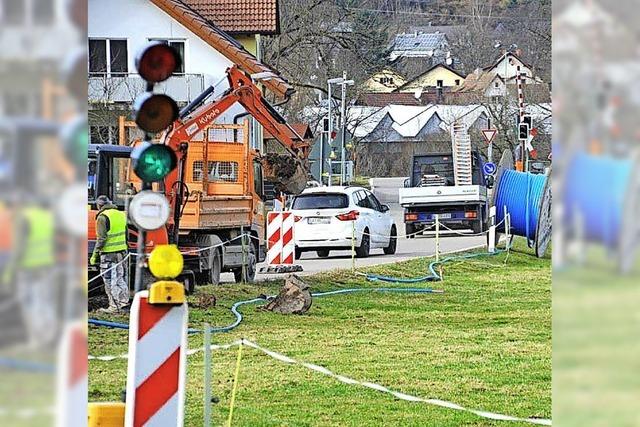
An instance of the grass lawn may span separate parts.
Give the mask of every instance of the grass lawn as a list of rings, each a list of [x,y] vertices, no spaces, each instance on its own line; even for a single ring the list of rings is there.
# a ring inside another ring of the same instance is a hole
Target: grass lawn
[[[214,343],[226,343],[242,337],[301,361],[318,364],[335,372],[358,380],[378,383],[393,390],[421,397],[448,400],[466,407],[521,417],[551,418],[551,276],[550,259],[536,259],[521,241],[511,253],[447,264],[444,268],[445,281],[433,286],[445,290],[445,294],[398,294],[364,293],[316,298],[309,313],[303,316],[285,316],[256,311],[254,307],[244,307],[245,321],[232,332],[214,335]],[[244,347],[233,425],[252,426],[370,425],[379,426],[461,426],[514,425],[510,422],[493,422],[471,414],[425,404],[402,401],[383,393],[355,385],[348,385],[300,366],[286,365],[252,349]],[[199,294],[214,293],[218,301],[215,308],[191,308],[190,324],[196,328],[206,321],[214,325],[225,325],[233,320],[228,308],[236,301],[278,292],[279,282],[258,285],[231,285],[199,288]],[[109,362],[90,361],[89,401],[118,400],[126,382],[126,359]],[[228,414],[236,349],[214,352],[213,391],[219,402],[213,406],[214,425],[223,425]],[[188,367],[186,426],[202,426],[203,355],[190,356]],[[90,327],[89,353],[97,356],[127,353],[127,332]],[[378,286],[348,272],[329,272],[305,278],[315,292],[358,286]],[[420,259],[396,264],[367,269],[372,272],[408,277],[424,274],[430,259]],[[202,336],[192,336],[189,348],[201,346]]]

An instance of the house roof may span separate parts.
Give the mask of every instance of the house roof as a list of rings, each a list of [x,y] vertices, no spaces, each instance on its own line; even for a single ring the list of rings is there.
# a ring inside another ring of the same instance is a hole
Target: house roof
[[[149,0],[154,4],[178,22],[194,33],[204,41],[246,72],[251,73],[272,73],[273,77],[261,81],[261,83],[278,96],[284,98],[290,96],[295,90],[276,70],[261,62],[228,34],[193,9],[182,0]]]
[[[532,67],[528,64],[523,61],[520,57],[512,52],[505,52],[491,65],[482,68],[483,70],[488,71],[492,70],[500,64],[504,58],[511,56],[519,61],[526,67],[530,69],[532,69]]]
[[[453,88],[453,92],[484,92],[495,79],[498,79],[504,81],[500,76],[494,73],[478,69],[467,76],[461,86]]]
[[[446,35],[449,37],[463,31],[467,28],[466,25],[448,25],[442,26],[428,25],[426,26],[413,26],[409,27],[409,32],[425,33],[441,33]]]
[[[457,75],[462,79],[466,79],[464,75],[443,63],[438,63],[433,66],[424,72],[420,74],[414,78],[412,80],[408,81],[397,89],[398,90],[410,85],[416,81],[420,79],[434,70],[439,67],[441,67]]]
[[[393,44],[393,51],[432,51],[442,48],[448,44],[446,35],[442,33],[408,33],[406,34],[400,34],[396,35]]]
[[[207,20],[213,22],[221,29],[230,34],[269,34],[267,35],[279,34],[279,13],[278,0],[181,0]]]
[[[303,123],[294,123],[289,125],[294,130],[297,135],[301,136],[304,140],[313,139],[314,137],[313,133],[309,124]],[[275,138],[268,130],[264,129],[263,134],[263,140],[271,139]],[[291,130],[287,129],[287,132],[291,138],[296,138],[298,137],[292,133]]]

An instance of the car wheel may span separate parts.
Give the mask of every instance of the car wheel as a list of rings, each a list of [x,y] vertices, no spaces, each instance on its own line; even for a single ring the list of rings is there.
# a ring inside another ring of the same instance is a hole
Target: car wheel
[[[369,230],[365,227],[361,242],[360,246],[359,246],[355,248],[356,256],[360,258],[365,258],[369,256],[370,250],[370,243]]]
[[[297,247],[296,246],[294,256],[295,260],[297,260],[301,258],[302,250]]]
[[[326,249],[322,249],[324,250],[316,250],[318,257],[322,258],[326,258],[329,256],[330,252],[330,250]]]
[[[397,234],[396,227],[392,226],[390,233],[390,238],[388,246],[384,248],[384,253],[388,255],[390,255],[395,254],[397,247]]]

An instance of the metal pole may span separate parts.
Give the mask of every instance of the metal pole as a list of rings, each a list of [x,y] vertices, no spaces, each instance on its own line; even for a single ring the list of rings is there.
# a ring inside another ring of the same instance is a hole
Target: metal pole
[[[241,225],[241,229],[242,237],[241,235],[242,253],[242,265],[241,272],[242,282],[246,284],[247,272],[247,258],[248,260],[247,251],[247,247],[246,238],[243,225],[242,227]]]
[[[328,137],[329,156],[331,155],[332,149],[332,132],[333,128],[332,111],[332,96],[331,83],[328,82],[328,115],[329,125],[328,134],[327,139]],[[330,188],[332,184],[332,166],[331,159],[329,159],[328,184]]]
[[[211,368],[212,361],[211,354],[211,332],[209,323],[204,323],[204,366],[205,370],[204,375],[204,426],[209,427],[211,424]]]
[[[356,273],[355,272],[355,221],[352,221],[352,235],[351,242],[352,268],[352,272]]]
[[[435,252],[435,258],[437,264],[439,261],[440,243],[439,239],[440,225],[439,216],[437,213],[435,216],[435,230],[436,234],[435,239],[436,237]]]
[[[346,155],[345,150],[346,119],[346,83],[347,75],[346,71],[343,71],[343,81],[341,85],[341,171],[340,184],[344,185],[346,179],[345,172],[345,160]]]
[[[146,231],[138,228],[137,253],[134,288],[136,293],[143,290],[143,282],[142,277],[145,259],[144,260],[145,251]]]
[[[320,169],[319,173],[320,177],[320,183],[323,184],[324,176],[324,151],[325,133],[324,128],[320,135],[320,144],[319,161]]]

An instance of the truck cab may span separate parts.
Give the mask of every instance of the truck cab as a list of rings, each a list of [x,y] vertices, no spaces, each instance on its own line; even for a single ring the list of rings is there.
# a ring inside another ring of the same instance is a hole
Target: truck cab
[[[404,218],[406,235],[410,237],[433,226],[437,215],[441,224],[452,229],[471,229],[475,234],[484,231],[487,219],[487,185],[482,169],[484,161],[479,151],[472,151],[471,162],[471,185],[456,185],[452,153],[427,154],[414,156],[410,176],[405,182],[405,188],[399,189],[399,203],[404,209]]]

